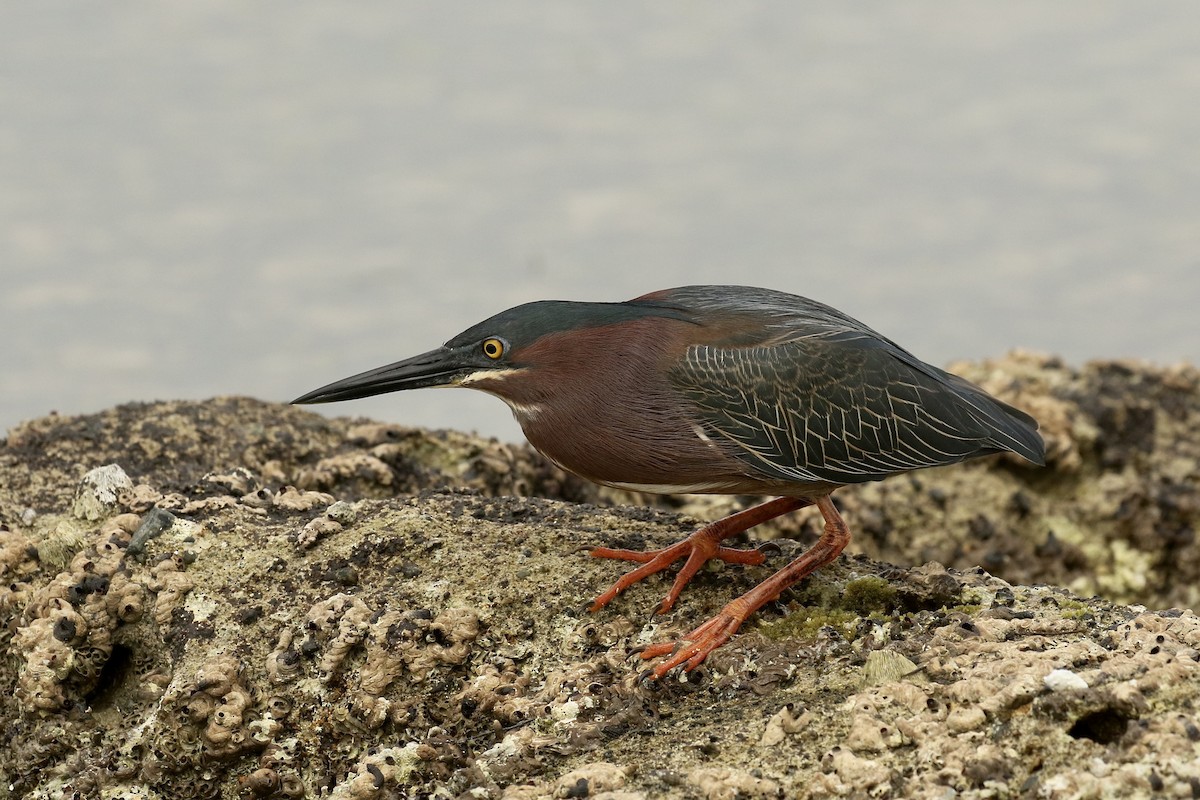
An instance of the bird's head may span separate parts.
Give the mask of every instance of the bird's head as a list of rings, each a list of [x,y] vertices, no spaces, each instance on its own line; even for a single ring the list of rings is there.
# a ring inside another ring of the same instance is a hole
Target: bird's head
[[[511,401],[534,384],[549,378],[561,378],[566,370],[586,371],[589,358],[600,356],[589,348],[597,341],[619,343],[636,335],[639,320],[668,317],[682,318],[677,310],[655,303],[591,303],[564,301],[539,301],[511,308],[465,330],[435,350],[333,382],[293,400],[298,404],[323,403],[367,397],[390,392],[427,387],[461,386],[482,389]],[[590,335],[603,330],[603,336]]]

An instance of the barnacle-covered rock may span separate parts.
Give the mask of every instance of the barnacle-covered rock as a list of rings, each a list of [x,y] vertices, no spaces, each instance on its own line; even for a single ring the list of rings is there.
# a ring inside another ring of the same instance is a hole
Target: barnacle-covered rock
[[[376,456],[366,453],[358,453],[331,457],[323,459],[313,466],[302,470],[297,475],[297,485],[306,490],[318,490],[327,489],[347,480],[353,478],[382,486],[390,486],[393,481],[393,475],[390,467]]]
[[[317,634],[325,649],[317,667],[323,681],[328,682],[339,676],[344,664],[353,652],[361,648],[364,657],[357,669],[357,687],[351,698],[351,707],[360,720],[370,728],[378,728],[387,718],[394,704],[382,695],[403,674],[409,686],[426,681],[435,670],[463,663],[469,654],[471,643],[479,634],[478,615],[467,609],[448,609],[436,615],[424,608],[374,611],[360,599],[339,593],[315,605],[306,614],[307,628]],[[274,680],[279,681],[289,671],[283,660],[290,649],[290,638],[281,638],[268,669]]]
[[[124,568],[125,552],[137,519],[129,515],[117,515],[87,535],[62,535],[70,527],[55,523],[46,538],[52,561],[59,561],[69,554],[62,549],[67,543],[78,548],[62,570],[35,589],[24,589],[20,581],[12,581],[13,592],[6,601],[12,604],[20,603],[20,614],[11,639],[20,660],[12,696],[26,712],[45,715],[69,706],[94,690],[114,649],[113,636],[119,627],[139,621],[145,604],[146,586]],[[30,544],[25,556],[32,558],[39,552]],[[14,575],[20,571],[20,563],[13,567]]]
[[[699,521],[643,506],[601,508],[563,501],[631,498],[582,486],[520,446],[321,416],[240,398],[127,406],[92,416],[31,421],[0,443],[0,722],[11,733],[0,766],[13,797],[318,797],[355,790],[368,796],[521,797],[568,795],[686,798],[729,789],[804,797],[960,797],[1188,796],[1198,780],[1200,623],[1190,611],[1200,573],[1195,565],[1200,388],[1193,371],[1098,364],[1075,370],[1024,355],[978,368],[976,377],[1043,416],[1052,465],[1037,471],[1000,458],[838,491],[856,545],[893,565],[848,555],[781,595],[693,674],[646,681],[637,647],[678,636],[804,549],[818,529],[803,511],[772,526],[789,536],[763,566],[700,572],[671,613],[647,620],[672,575],[638,584],[595,615],[586,606],[623,568],[577,550],[593,544],[654,549],[686,535]],[[138,482],[105,517],[89,523],[72,513],[81,464],[120,463]],[[364,469],[329,473],[328,497],[304,498],[296,510],[272,504],[317,463],[344,455]],[[702,518],[740,507],[741,497],[656,501]],[[620,765],[626,782],[619,789],[575,772],[600,763]],[[314,518],[337,524],[311,548],[296,548],[297,532]],[[1033,582],[1128,595],[1138,609]],[[413,754],[404,767],[373,759],[391,748]],[[514,489],[557,498],[510,497]],[[1069,671],[1078,681],[1045,680]]]
[[[143,754],[139,770],[144,779],[159,787],[170,787],[171,793],[185,789],[199,796],[211,796],[217,785],[208,779],[195,784],[195,775],[213,774],[211,766],[246,753],[260,751],[271,742],[262,736],[263,715],[259,713],[254,693],[246,682],[244,666],[233,654],[219,652],[203,658],[189,681],[179,676],[168,686],[159,703],[162,711],[153,717],[149,726],[141,728],[131,745]],[[245,787],[261,787],[260,776]],[[274,722],[267,719],[268,730],[275,731]]]

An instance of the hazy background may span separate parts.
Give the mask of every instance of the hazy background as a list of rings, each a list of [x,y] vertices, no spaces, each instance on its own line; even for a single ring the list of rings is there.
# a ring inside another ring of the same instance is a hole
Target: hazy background
[[[1193,3],[1019,2],[989,3],[467,2],[59,3],[4,3],[0,40],[0,432],[30,416],[94,411],[121,402],[236,393],[283,401],[337,378],[432,348],[467,326],[512,304],[542,298],[618,300],[682,283],[740,282],[803,293],[841,307],[934,363],[996,355],[1017,346],[1061,354],[1073,364],[1098,356],[1200,361],[1200,18]],[[501,402],[476,393],[425,391],[322,408],[412,424],[461,427],[515,439],[520,435]]]

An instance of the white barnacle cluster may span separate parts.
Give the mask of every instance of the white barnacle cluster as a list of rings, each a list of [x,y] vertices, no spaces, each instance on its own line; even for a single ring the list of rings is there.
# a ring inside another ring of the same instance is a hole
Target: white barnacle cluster
[[[309,511],[315,508],[328,506],[334,502],[333,496],[322,492],[302,490],[288,484],[275,496],[271,506],[285,511],[298,512]]]
[[[1122,751],[1122,759],[1094,763],[1091,769],[1067,769],[1045,778],[1041,785],[1049,796],[1102,796],[1106,787],[1120,786],[1131,796],[1149,795],[1155,781],[1165,797],[1186,794],[1200,777],[1195,755],[1196,726],[1187,720],[1149,715],[1156,696],[1200,679],[1200,618],[1189,612],[1144,612],[1105,633],[1103,639],[1073,638],[1070,632],[1084,629],[1085,621],[1042,612],[1039,603],[1024,603],[1038,612],[1017,616],[1003,612],[965,620],[951,615],[919,651],[919,672],[882,678],[849,697],[843,709],[850,722],[841,744],[827,751],[809,790],[812,797],[867,796],[895,782],[905,759],[900,754],[916,752],[921,763],[930,765],[930,779],[955,791],[968,791],[975,784],[1005,780],[1021,756],[1006,738],[994,736],[1002,726],[1050,726],[1076,737],[1102,742],[1122,738],[1133,726],[1140,746]],[[812,714],[784,708],[766,724],[760,743],[766,747],[813,736]],[[1000,644],[1015,639],[1026,645],[1018,650],[1004,649]]]
[[[328,796],[332,800],[378,800],[406,795],[399,794],[408,783],[419,762],[415,743],[410,743],[403,747],[388,747],[369,753],[361,759],[346,778],[335,786]]]
[[[534,716],[538,698],[531,696],[529,676],[510,663],[500,666],[489,664],[484,666],[455,699],[466,715],[473,716],[480,714],[488,715],[506,727],[522,723]]]
[[[525,763],[540,751],[550,750],[563,755],[595,750],[611,730],[637,721],[643,713],[642,700],[637,687],[637,675],[626,670],[616,672],[604,661],[579,662],[549,673],[540,684],[534,685],[525,671],[507,660],[483,666],[475,677],[455,698],[464,716],[491,718],[496,731],[509,730],[493,747],[478,755],[475,766],[485,781],[503,784],[517,777]],[[613,675],[625,675],[620,681],[613,683]]]
[[[238,785],[242,793],[251,797],[273,798],[277,800],[288,800],[305,797],[307,790],[298,770],[298,762],[296,750],[297,740],[293,738],[280,743],[274,742],[264,749],[258,760],[258,768],[247,775],[239,776]]]
[[[276,504],[283,508],[295,511],[303,511],[320,506],[328,506],[325,512],[315,517],[306,524],[297,535],[296,544],[301,549],[308,549],[315,545],[320,538],[338,533],[347,525],[352,524],[356,514],[353,504],[342,501],[334,502],[333,496],[320,492],[299,490],[289,486],[276,497]]]
[[[216,513],[224,509],[241,508],[260,514],[273,510],[289,513],[304,512],[330,505],[335,499],[329,494],[289,485],[282,485],[277,489],[265,484],[265,478],[244,467],[238,467],[226,472],[210,472],[202,477],[192,493],[163,492],[147,484],[130,485],[118,494],[117,505],[140,514],[156,509],[170,511],[185,516]],[[284,477],[274,465],[267,465],[266,469],[272,479],[278,479],[281,484]]]
[[[185,597],[194,587],[194,583],[185,573],[186,566],[184,558],[179,554],[172,554],[157,562],[150,570],[151,576],[146,586],[156,593],[154,604],[154,620],[160,626],[167,626],[175,609],[179,607]]]
[[[361,598],[345,594],[337,594],[313,605],[305,617],[310,639],[300,647],[322,652],[316,666],[321,681],[327,684],[336,676],[355,676],[354,689],[350,694],[350,712],[369,728],[378,728],[393,714],[402,711],[385,694],[402,676],[406,685],[421,684],[439,670],[463,664],[470,655],[472,644],[480,633],[479,615],[470,609],[452,608],[435,613],[429,609],[373,609]],[[302,668],[295,656],[290,633],[284,633],[268,658],[267,670],[273,681],[280,683],[299,677]]]
[[[570,626],[564,637],[565,643],[578,652],[588,652],[608,662],[615,668],[622,663],[634,637],[639,634],[640,628],[627,617],[619,616],[611,620],[589,619],[581,625]]]
[[[23,601],[13,639],[13,651],[22,656],[15,695],[23,708],[45,714],[62,709],[70,700],[90,693],[113,650],[113,634],[120,625],[135,623],[142,617],[148,597],[144,571],[137,574],[126,569],[123,553],[139,523],[138,516],[127,514],[108,519],[56,576],[37,589],[21,591],[6,601],[12,605]],[[31,543],[24,549],[25,559],[5,567],[16,575],[34,554]],[[45,539],[53,551],[54,530]],[[16,552],[11,546],[2,550],[11,556]]]
[[[40,558],[38,550],[31,539],[19,531],[12,530],[6,525],[0,522],[0,584],[4,589],[0,594],[0,618],[6,618],[17,610],[28,604],[32,592],[31,581],[40,571]]]
[[[209,659],[196,672],[188,706],[192,721],[202,730],[201,735],[210,753],[216,757],[232,755],[244,749],[251,737],[247,716],[247,712],[253,701],[252,693],[242,680],[240,660],[230,655],[222,654]]]
[[[241,785],[250,796],[304,797],[304,790],[297,771],[290,768],[292,759],[277,741],[282,728],[272,703],[263,703],[248,681],[242,661],[229,652],[215,652],[204,656],[188,678],[178,673],[162,694],[158,712],[147,726],[140,727],[127,748],[136,755],[138,776],[145,782],[171,791],[171,797],[211,797],[213,788],[205,785],[206,765],[218,763],[251,752],[260,752],[260,769],[242,778]]]
[[[295,476],[298,485],[307,489],[324,489],[331,488],[351,479],[362,479],[370,485],[383,486],[391,486],[394,480],[393,471],[380,457],[372,452],[364,453],[360,452],[330,456],[322,459],[313,466],[301,468]]]
[[[141,494],[117,464],[88,472],[78,486],[72,516],[26,515],[22,520],[26,530],[0,529],[0,573],[9,589],[0,596],[0,610],[9,621],[16,664],[15,698],[22,711],[43,718],[93,701],[101,693],[121,690],[124,676],[133,675],[132,694],[157,699],[171,679],[149,667],[153,656],[137,645],[142,632],[125,630],[126,626],[155,625],[165,631],[194,586],[186,570],[205,539],[205,528],[153,506],[140,513],[116,513]],[[117,652],[119,668],[127,662],[134,666],[132,673],[121,668],[105,671]]]

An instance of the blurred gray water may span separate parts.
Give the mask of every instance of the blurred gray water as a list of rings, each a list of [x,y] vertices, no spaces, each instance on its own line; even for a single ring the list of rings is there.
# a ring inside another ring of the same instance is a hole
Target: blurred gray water
[[[0,11],[0,429],[48,412],[83,413],[124,401],[242,394],[283,401],[335,379],[430,348],[507,305],[540,298],[617,300],[686,283],[737,282],[790,290],[836,304],[934,363],[996,355],[1017,346],[1061,354],[1075,364],[1095,356],[1200,361],[1200,17],[1192,3],[634,3],[225,2],[197,4],[7,2]],[[478,393],[424,391],[326,407],[322,411],[520,437],[503,404]]]

